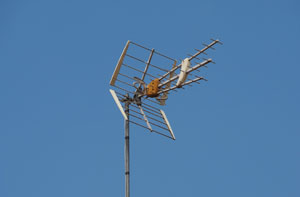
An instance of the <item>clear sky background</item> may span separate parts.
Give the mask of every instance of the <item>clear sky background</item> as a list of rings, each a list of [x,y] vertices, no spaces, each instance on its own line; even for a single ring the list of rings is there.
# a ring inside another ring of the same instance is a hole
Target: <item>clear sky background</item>
[[[208,54],[218,63],[203,70],[203,74],[209,81],[171,95],[164,109],[171,123],[177,139],[173,141],[135,126],[131,126],[131,196],[155,197],[180,197],[184,196],[227,197],[300,197],[300,125],[299,59],[300,33],[300,3],[296,0],[223,1],[219,0],[191,1],[57,1],[15,1],[1,0],[0,5],[0,197],[7,197],[100,197],[124,195],[124,167],[123,152],[124,140],[123,119],[109,92],[109,81],[117,61],[128,39],[159,51],[176,59],[183,58],[195,48],[201,48],[203,42],[208,43],[210,38],[219,38],[224,44]]]

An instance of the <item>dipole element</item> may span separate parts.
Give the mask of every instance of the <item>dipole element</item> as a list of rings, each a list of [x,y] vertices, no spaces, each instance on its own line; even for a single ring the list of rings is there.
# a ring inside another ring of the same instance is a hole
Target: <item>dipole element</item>
[[[128,118],[128,119],[123,120],[125,121],[125,145],[124,149],[125,163],[125,197],[130,197],[130,178],[129,174],[130,170],[129,161],[129,108],[130,102],[129,98],[126,102],[125,100],[125,113]]]

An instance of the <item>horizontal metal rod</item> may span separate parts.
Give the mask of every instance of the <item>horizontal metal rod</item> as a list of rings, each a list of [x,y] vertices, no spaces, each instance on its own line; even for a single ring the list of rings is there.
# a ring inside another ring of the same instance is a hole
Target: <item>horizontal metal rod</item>
[[[158,111],[160,111],[160,109],[151,105],[147,104],[148,103],[144,103],[142,104],[150,107]],[[150,99],[144,98],[145,99],[149,100]]]
[[[157,113],[160,114],[160,109],[157,108],[153,106],[146,103],[143,103],[143,105],[145,108]],[[146,107],[147,106],[149,107]],[[155,110],[156,110],[156,111],[155,112]]]
[[[153,78],[157,78],[156,77],[148,73],[145,73],[142,71],[133,67],[123,63],[124,66],[136,71],[137,71],[144,74],[149,76]]]
[[[160,103],[149,99],[145,97],[144,98],[144,99],[156,104],[160,105]],[[144,102],[143,104],[145,104]]]
[[[147,116],[148,118],[158,122],[162,124],[167,125],[166,123],[156,119],[149,116]],[[139,112],[132,109],[129,110],[140,115],[144,115],[143,114]]]
[[[131,80],[136,81],[135,79],[124,74],[120,73],[118,74],[122,76],[123,76],[129,79],[133,79]]]
[[[124,84],[132,87],[135,88],[135,86],[121,80],[117,79],[115,80],[118,81]]]
[[[136,43],[131,41],[131,43],[137,46],[147,50],[150,51],[152,50],[150,49]]]
[[[152,122],[149,123],[157,127],[158,127],[167,131],[171,131],[167,128],[165,128]]]
[[[131,58],[146,64],[148,63],[140,59],[135,57],[128,54],[125,55]],[[152,64],[149,64],[149,66],[151,66],[165,72],[169,71],[168,70],[161,68]]]
[[[148,118],[158,122],[167,126],[167,124],[166,123],[159,120],[153,118],[149,116],[148,117]]]
[[[162,54],[156,51],[153,53],[155,53],[170,60],[175,61],[176,61],[176,60],[172,58]],[[138,44],[131,41],[131,43],[135,45],[140,47],[149,51],[151,51],[151,49],[150,49]]]
[[[131,116],[135,118],[139,119],[143,121],[146,121],[144,119],[139,117],[132,114],[128,114]]]
[[[156,51],[155,52],[155,53],[170,60],[175,61],[176,61],[176,60],[172,58],[162,54]]]
[[[173,138],[169,136],[155,130],[153,130],[151,131],[161,135],[171,139],[174,140]],[[129,122],[133,123],[146,129],[151,130],[145,126],[142,125],[133,121],[129,120]]]
[[[151,131],[148,127],[145,126],[135,122],[131,120],[128,121],[142,127]],[[153,131],[153,130],[152,129],[152,131]]]
[[[149,121],[150,124],[165,130],[169,131],[169,129],[163,127],[154,123]],[[135,118],[140,119],[140,120],[145,121],[144,119],[139,117],[132,114],[129,114],[129,116],[131,116]],[[151,131],[153,130],[148,129]]]
[[[150,114],[156,117],[161,118],[163,118],[159,115],[157,115],[145,109],[143,110],[146,112],[148,113],[146,114]]]
[[[174,140],[173,138],[169,136],[155,130],[153,130],[151,131],[161,135],[171,139]]]
[[[151,111],[160,115],[160,113],[150,108],[145,106],[147,104],[143,103],[143,107],[146,109]]]
[[[145,106],[145,103],[143,103],[142,106],[144,108],[144,112],[145,110],[146,112],[151,114],[160,118],[162,118],[161,114],[152,109]],[[138,109],[140,109],[134,105],[133,106]],[[151,111],[148,111],[149,110]],[[156,114],[153,114],[154,113]]]
[[[150,114],[159,118],[163,118],[162,117],[155,114],[151,112],[149,112],[149,111],[144,109],[144,111]],[[140,109],[134,105],[131,106],[135,107],[133,108]]]
[[[113,86],[115,87],[126,92],[134,94],[134,92],[129,91],[116,85]]]
[[[120,97],[119,100],[125,99],[127,97],[125,95],[120,93],[116,91],[115,91],[117,95],[121,96]]]

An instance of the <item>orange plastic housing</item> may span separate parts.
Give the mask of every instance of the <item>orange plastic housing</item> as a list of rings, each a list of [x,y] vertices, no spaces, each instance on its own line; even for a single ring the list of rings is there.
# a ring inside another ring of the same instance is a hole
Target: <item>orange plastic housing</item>
[[[152,97],[154,97],[158,96],[158,86],[160,82],[159,79],[155,79],[149,83],[147,87],[147,91],[146,92],[147,96]]]

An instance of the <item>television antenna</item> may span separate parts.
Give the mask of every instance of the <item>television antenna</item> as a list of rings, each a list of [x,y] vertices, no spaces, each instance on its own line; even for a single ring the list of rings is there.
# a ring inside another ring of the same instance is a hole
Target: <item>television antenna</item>
[[[183,60],[179,63],[174,59],[160,53],[153,49],[150,49],[131,41],[127,41],[110,81],[110,85],[119,90],[117,91],[110,89],[112,96],[125,120],[125,190],[125,197],[130,197],[129,164],[129,123],[132,123],[148,130],[153,133],[156,133],[168,138],[175,140],[175,136],[170,124],[165,113],[160,107],[165,105],[169,94],[192,84],[195,83],[199,84],[199,80],[207,81],[205,78],[194,73],[199,72],[200,68],[205,67],[210,63],[214,63],[212,59],[200,58],[200,55],[207,55],[206,52],[209,49],[213,49],[214,44],[223,44],[218,40],[211,39],[212,41],[209,45],[203,44],[204,48],[200,50],[195,48],[196,53],[192,55],[188,54],[188,57]]]

